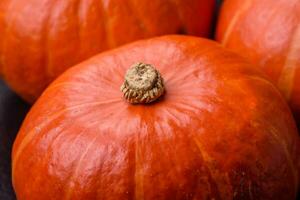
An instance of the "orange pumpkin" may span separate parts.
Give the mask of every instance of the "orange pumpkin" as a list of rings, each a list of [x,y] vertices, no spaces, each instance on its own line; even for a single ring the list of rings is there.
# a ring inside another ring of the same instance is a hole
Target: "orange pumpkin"
[[[295,199],[298,183],[299,140],[295,124],[288,107],[275,87],[251,66],[240,57],[224,49],[215,42],[190,36],[166,36],[137,42],[96,56],[68,70],[48,87],[28,114],[13,146],[13,184],[18,200],[83,199],[195,199],[199,200],[212,199],[273,199],[288,200]]]
[[[143,38],[170,33],[183,33],[200,36],[209,36],[210,26],[216,0],[150,0],[106,0],[21,0],[17,1],[9,0],[0,0],[0,73],[9,86],[29,102],[34,102],[50,82],[69,67],[95,54],[131,41]]]
[[[300,119],[300,0],[295,0],[226,0],[223,5],[219,19],[216,37],[217,40],[230,49],[241,54],[249,59],[258,66],[272,79],[274,84],[276,84],[288,101],[296,117]]]

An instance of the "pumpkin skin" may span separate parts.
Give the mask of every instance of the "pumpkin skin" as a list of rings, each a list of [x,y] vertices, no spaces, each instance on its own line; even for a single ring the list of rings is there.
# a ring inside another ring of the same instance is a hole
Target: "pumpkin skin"
[[[7,0],[0,0],[0,73],[9,86],[28,102],[33,103],[51,81],[68,68],[102,51],[139,39],[166,34],[183,33],[200,36],[209,36],[211,22],[215,5],[215,0],[152,0],[150,4],[148,0],[63,0],[23,0],[19,1]]]
[[[178,36],[174,35],[139,41],[96,56],[68,70],[51,84],[32,107],[23,124],[14,143],[12,159],[13,184],[18,200],[83,199],[194,199],[200,200],[211,199],[273,199],[295,199],[298,185],[299,139],[294,121],[287,105],[277,89],[254,68],[237,55],[223,48],[215,42],[190,36]],[[132,105],[124,99],[120,90],[126,70],[136,62],[150,63],[160,71],[164,81],[166,92],[163,97],[151,104]]]
[[[267,74],[278,87],[289,103],[297,119],[300,120],[300,29],[300,0],[246,0],[242,1],[238,0],[226,0],[222,7],[217,28],[216,39],[226,47],[246,57]]]

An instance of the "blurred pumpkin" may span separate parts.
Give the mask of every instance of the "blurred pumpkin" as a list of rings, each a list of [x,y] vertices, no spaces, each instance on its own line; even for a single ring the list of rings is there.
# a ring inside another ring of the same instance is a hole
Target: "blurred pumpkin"
[[[143,38],[170,33],[183,33],[200,36],[208,36],[210,32],[210,26],[214,10],[215,0],[150,0],[105,0],[101,1],[97,0],[21,0],[17,1],[9,0],[0,0],[0,73],[9,86],[29,102],[34,102],[50,82],[69,67],[95,54],[131,41]]]
[[[300,1],[298,0],[234,0],[226,0],[222,7],[217,29],[216,39],[226,47],[248,58],[267,74],[278,87],[289,103],[296,117],[300,120]]]
[[[50,85],[32,108],[25,120],[14,144],[12,162],[13,184],[18,200],[83,199],[167,199],[195,199],[199,200],[214,199],[230,200],[235,199],[257,199],[288,200],[295,199],[298,183],[299,140],[295,125],[289,109],[277,89],[250,65],[237,55],[225,50],[215,42],[190,36],[166,36],[137,42],[96,56],[70,69]]]

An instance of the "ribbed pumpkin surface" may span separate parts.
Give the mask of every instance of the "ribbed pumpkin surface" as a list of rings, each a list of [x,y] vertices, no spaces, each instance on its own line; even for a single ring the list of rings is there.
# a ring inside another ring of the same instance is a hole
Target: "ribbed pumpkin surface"
[[[102,51],[139,39],[165,34],[183,33],[200,36],[208,36],[210,32],[211,22],[215,4],[215,0],[100,0],[0,0],[0,73],[9,86],[26,100],[33,103],[51,81],[68,68]]]
[[[226,0],[223,5],[219,19],[216,37],[225,47],[229,48],[246,57],[266,73],[278,87],[289,102],[296,117],[300,120],[300,0],[246,0]]]
[[[237,199],[288,200],[295,199],[298,185],[299,137],[292,117],[288,107],[275,87],[243,59],[228,51],[212,41],[184,36],[167,36],[138,42],[96,56],[70,69],[49,86],[28,114],[14,144],[13,153],[13,185],[19,200],[42,200],[58,199],[87,200],[136,199],[195,200],[218,199],[227,200]],[[164,81],[165,95],[149,105],[140,104],[132,105],[125,100],[120,90],[126,70],[137,61],[153,65],[161,74]]]

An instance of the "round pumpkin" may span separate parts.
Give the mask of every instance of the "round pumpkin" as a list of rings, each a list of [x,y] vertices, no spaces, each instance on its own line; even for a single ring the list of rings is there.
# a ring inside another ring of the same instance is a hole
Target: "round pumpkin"
[[[95,54],[131,41],[163,34],[180,33],[202,36],[210,36],[210,26],[214,10],[215,0],[151,0],[151,3],[147,0],[70,0],[0,0],[0,73],[9,86],[27,101],[33,103],[51,81],[68,68],[77,63],[86,59]]]
[[[166,36],[133,43],[96,56],[68,70],[49,86],[29,112],[14,143],[12,163],[13,184],[18,200],[82,199],[163,199],[167,200],[176,199],[198,200],[215,199],[229,200],[236,199],[257,199],[288,200],[295,199],[298,184],[299,138],[294,121],[288,107],[278,91],[274,86],[242,58],[224,49],[215,42],[190,36]]]
[[[226,0],[223,5],[219,19],[216,36],[216,39],[226,47],[245,56],[268,75],[277,86],[288,101],[296,117],[300,119],[300,0],[246,0]]]

